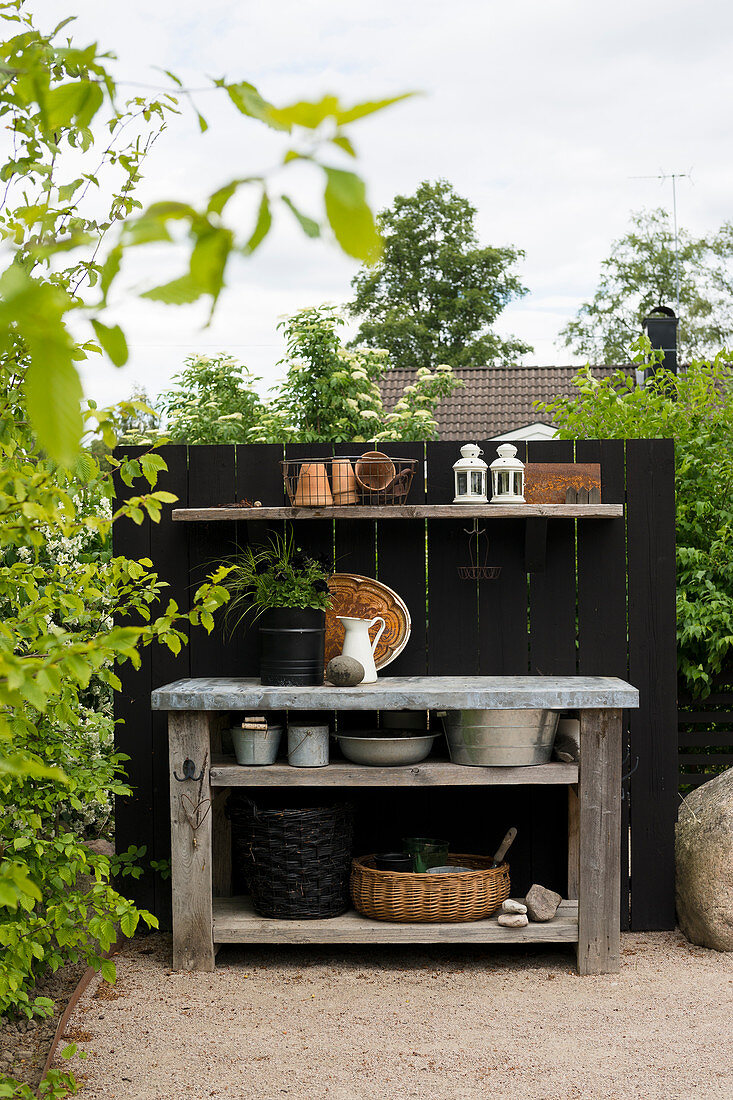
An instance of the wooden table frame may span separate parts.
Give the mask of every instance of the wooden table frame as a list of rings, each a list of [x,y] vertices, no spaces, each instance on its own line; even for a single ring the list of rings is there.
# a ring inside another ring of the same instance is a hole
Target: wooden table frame
[[[173,969],[213,971],[216,951],[221,942],[478,942],[576,942],[579,974],[611,973],[619,970],[622,709],[638,706],[638,691],[620,679],[601,677],[409,677],[378,680],[376,684],[352,689],[320,688],[262,688],[257,680],[186,679],[153,692],[153,709],[169,711],[173,912]],[[230,834],[223,803],[231,786],[293,786],[492,785],[505,784],[562,784],[568,787],[568,898],[555,921],[518,930],[500,928],[495,919],[452,925],[403,925],[369,921],[353,914],[328,921],[267,921],[248,912],[235,899],[225,902],[231,891]],[[436,707],[451,709],[547,707],[553,709],[576,709],[580,712],[581,764],[551,764],[527,768],[466,767],[430,760],[412,768],[371,768],[339,762],[321,769],[295,769],[286,764],[246,769],[221,756],[221,726],[229,710],[307,709],[314,710],[428,709]],[[577,897],[577,921],[572,901]]]

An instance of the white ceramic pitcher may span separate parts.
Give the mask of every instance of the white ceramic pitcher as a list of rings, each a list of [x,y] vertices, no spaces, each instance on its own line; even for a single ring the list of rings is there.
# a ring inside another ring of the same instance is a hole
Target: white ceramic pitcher
[[[362,683],[372,683],[377,681],[377,672],[374,659],[374,652],[386,625],[385,621],[380,615],[370,620],[346,616],[337,616],[344,626],[345,636],[342,655],[351,657],[360,662],[364,669],[364,678]],[[372,642],[369,636],[369,630],[378,622],[382,624]]]

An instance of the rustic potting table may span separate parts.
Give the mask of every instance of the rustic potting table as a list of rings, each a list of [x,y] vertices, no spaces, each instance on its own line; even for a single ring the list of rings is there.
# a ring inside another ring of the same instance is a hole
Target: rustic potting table
[[[638,690],[617,677],[451,676],[385,678],[357,688],[313,687],[264,687],[255,679],[187,678],[152,692],[152,709],[169,712],[173,918],[173,967],[177,970],[213,970],[216,950],[223,943],[443,943],[576,942],[579,973],[611,973],[619,968],[622,709],[638,707]],[[495,918],[456,924],[390,923],[371,920],[352,911],[340,917],[320,920],[280,920],[258,917],[247,898],[231,897],[231,840],[223,802],[229,788],[449,786],[542,784],[565,785],[568,790],[568,893],[553,921],[518,929],[501,927]],[[221,731],[229,711],[262,712],[287,709],[332,711],[462,709],[577,709],[580,714],[580,764],[551,763],[525,767],[469,767],[432,759],[408,767],[374,767],[336,761],[323,768],[296,768],[284,763],[260,767],[242,767],[221,753]]]

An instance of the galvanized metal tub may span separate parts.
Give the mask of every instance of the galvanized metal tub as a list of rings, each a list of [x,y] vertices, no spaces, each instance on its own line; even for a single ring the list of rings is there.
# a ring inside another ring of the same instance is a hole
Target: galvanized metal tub
[[[473,766],[529,766],[549,763],[560,713],[545,709],[497,710],[474,710],[446,711],[442,717],[452,763]]]

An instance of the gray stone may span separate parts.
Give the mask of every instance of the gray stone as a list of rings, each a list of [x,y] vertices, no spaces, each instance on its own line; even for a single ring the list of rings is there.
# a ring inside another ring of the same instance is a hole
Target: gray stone
[[[351,687],[356,686],[362,682],[365,672],[363,665],[354,658],[342,655],[331,659],[326,668],[326,679],[337,687]]]
[[[692,943],[720,951],[733,951],[733,767],[697,788],[686,797],[679,809],[676,830],[676,899],[678,920],[681,931]]]
[[[501,913],[498,918],[498,924],[504,927],[518,928],[527,926],[529,922],[527,915],[520,913]]]
[[[502,908],[503,912],[517,914],[527,914],[527,906],[519,902],[512,899],[508,899],[502,903]]]
[[[553,919],[562,900],[561,895],[538,884],[534,884],[527,893],[526,900],[528,914],[531,920],[537,922],[546,922]]]

